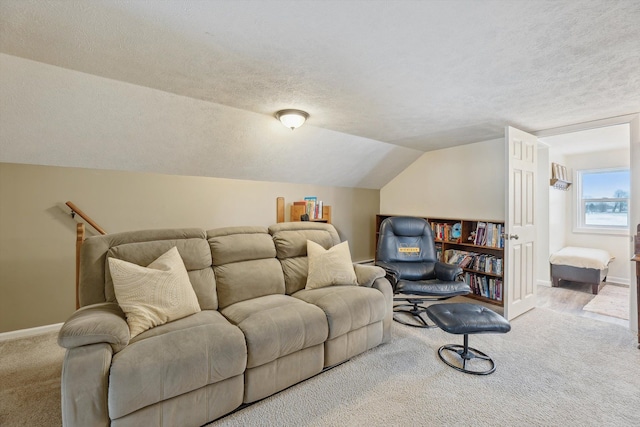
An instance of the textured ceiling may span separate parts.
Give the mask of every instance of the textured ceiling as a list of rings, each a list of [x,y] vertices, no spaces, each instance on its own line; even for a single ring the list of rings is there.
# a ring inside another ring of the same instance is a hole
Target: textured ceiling
[[[0,0],[0,52],[11,55],[268,116],[283,108],[300,108],[310,113],[309,126],[371,140],[412,149],[403,153],[405,159],[416,159],[419,152],[502,137],[505,125],[535,131],[640,111],[640,0],[564,1],[448,1],[276,1],[193,1],[58,1]],[[328,156],[320,160],[329,163],[335,159]],[[379,181],[364,184],[379,188]]]

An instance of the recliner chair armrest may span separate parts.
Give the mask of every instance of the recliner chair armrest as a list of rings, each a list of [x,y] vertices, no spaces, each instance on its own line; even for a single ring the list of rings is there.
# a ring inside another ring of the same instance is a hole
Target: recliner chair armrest
[[[400,272],[396,266],[380,261],[376,262],[376,266],[381,267],[385,272],[386,277],[389,281],[394,289],[400,276]]]
[[[463,269],[459,266],[438,261],[435,265],[435,272],[437,279],[442,280],[450,281],[454,281],[463,273]]]
[[[359,286],[371,287],[375,280],[379,278],[385,277],[385,270],[379,267],[375,266],[359,264],[354,263],[353,265],[357,280]]]
[[[130,331],[124,314],[117,303],[100,303],[84,307],[76,311],[63,325],[58,335],[58,344],[62,347],[69,349],[77,347],[100,343],[106,343],[111,345],[114,353],[118,352],[128,345],[130,338]]]

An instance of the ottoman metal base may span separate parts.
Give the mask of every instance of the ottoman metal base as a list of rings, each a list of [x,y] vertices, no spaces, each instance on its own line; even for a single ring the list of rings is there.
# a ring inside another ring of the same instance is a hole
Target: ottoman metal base
[[[493,373],[496,368],[494,361],[486,354],[474,348],[468,347],[468,335],[464,334],[464,345],[448,344],[439,348],[438,353],[441,360],[449,366],[459,371],[471,374],[480,375],[487,375]],[[467,362],[473,359],[481,359],[490,363],[490,368],[486,370],[482,371],[467,369]],[[456,354],[458,359],[462,362],[462,366],[457,366],[447,360],[442,354],[445,350]]]
[[[486,354],[476,349],[468,347],[468,335],[482,333],[505,333],[510,331],[511,325],[506,319],[489,309],[477,304],[461,303],[453,303],[451,304],[438,304],[429,306],[426,311],[429,318],[445,332],[464,336],[464,342],[463,346],[451,344],[442,346],[438,351],[439,358],[449,366],[461,372],[478,375],[487,375],[493,373],[496,368],[494,361]],[[480,365],[489,365],[488,369],[483,370],[467,368],[468,362],[474,359],[485,361]],[[444,357],[445,350],[453,355],[459,364],[454,364]]]

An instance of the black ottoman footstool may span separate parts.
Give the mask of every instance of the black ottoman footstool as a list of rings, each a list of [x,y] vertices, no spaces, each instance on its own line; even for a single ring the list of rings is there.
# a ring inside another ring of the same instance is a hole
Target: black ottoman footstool
[[[438,354],[442,361],[455,369],[469,374],[484,375],[490,374],[496,370],[494,361],[484,353],[468,346],[468,335],[482,333],[505,333],[510,331],[511,327],[509,322],[500,315],[481,305],[465,303],[452,303],[448,304],[436,304],[429,306],[426,310],[428,317],[439,327],[446,332],[454,334],[464,334],[464,346],[451,344],[440,347]],[[477,370],[467,369],[467,362],[473,359],[480,359],[489,362],[489,369],[483,370]],[[445,350],[456,354],[462,366],[456,366],[442,356]]]

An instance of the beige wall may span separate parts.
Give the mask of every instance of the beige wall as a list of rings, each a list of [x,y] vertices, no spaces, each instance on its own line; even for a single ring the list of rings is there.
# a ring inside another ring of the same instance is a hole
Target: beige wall
[[[76,221],[71,218],[64,203],[70,199],[109,233],[140,229],[182,227],[212,228],[241,225],[270,225],[276,221],[276,197],[283,196],[288,204],[305,196],[315,195],[333,208],[333,222],[343,240],[349,240],[353,260],[372,259],[374,251],[374,224],[379,205],[379,192],[375,190],[202,177],[177,176],[156,174],[0,163],[0,332],[15,330],[63,322],[75,309],[75,233]]]
[[[380,190],[380,212],[384,214],[401,214],[421,216],[432,216],[446,218],[481,219],[503,221],[505,216],[505,148],[503,138],[445,149],[427,152]]]

